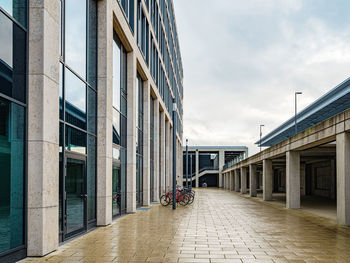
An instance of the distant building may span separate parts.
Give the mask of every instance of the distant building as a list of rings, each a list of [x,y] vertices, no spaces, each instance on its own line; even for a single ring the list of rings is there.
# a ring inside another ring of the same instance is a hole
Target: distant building
[[[222,170],[225,163],[229,163],[236,158],[243,158],[247,157],[248,153],[248,148],[245,146],[188,146],[188,184],[192,184],[193,187],[201,187],[204,182],[206,183],[208,187],[223,187]],[[183,182],[186,186],[186,146],[183,149]]]

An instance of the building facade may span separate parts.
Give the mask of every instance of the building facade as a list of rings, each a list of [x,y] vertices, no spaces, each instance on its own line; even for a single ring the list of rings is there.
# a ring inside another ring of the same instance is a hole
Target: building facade
[[[172,185],[173,149],[176,148],[177,179],[182,178],[183,88],[183,70],[172,0],[35,0],[9,0],[0,2],[0,167],[2,183],[0,187],[0,262],[10,262],[28,256],[43,256],[57,249],[60,243],[82,234],[95,227],[108,225],[121,214],[137,212],[137,208],[159,200],[159,196]]]

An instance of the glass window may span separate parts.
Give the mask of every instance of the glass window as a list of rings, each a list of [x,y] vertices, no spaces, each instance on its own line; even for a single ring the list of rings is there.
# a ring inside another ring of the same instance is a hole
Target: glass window
[[[7,66],[12,69],[13,65],[13,28],[12,24],[13,24],[11,20],[1,12],[0,13],[0,37],[1,35],[0,42],[0,47],[1,45],[0,52],[0,56],[1,62],[2,64],[6,63]]]
[[[26,27],[27,6],[27,1],[21,0],[1,0],[0,3],[0,7],[2,8],[15,19],[24,27]]]
[[[86,154],[86,133],[83,132],[68,126],[66,126],[65,143],[65,149],[69,151],[75,152],[83,154]]]
[[[26,33],[0,11],[0,74],[0,92],[24,103],[26,102],[25,98],[26,92],[26,65],[25,61],[26,57],[26,50],[25,46],[26,42]]]
[[[1,179],[0,189],[0,253],[24,244],[24,194],[24,146],[25,110],[23,107],[0,98],[0,161],[0,181]]]
[[[120,45],[118,40],[116,36],[114,37],[113,48],[113,107],[120,111],[120,104],[121,84],[121,58]]]
[[[120,124],[120,114],[117,110],[113,109],[113,143],[119,145],[120,145],[121,141]]]
[[[86,129],[86,87],[85,83],[80,80],[77,76],[73,74],[70,70],[66,69],[65,72],[65,89],[66,111],[66,121],[82,129]]]
[[[73,1],[65,1],[65,62],[76,72],[83,78],[85,79],[86,73],[86,19],[86,0],[75,0]]]
[[[89,135],[88,138],[88,144],[87,177],[87,218],[89,221],[95,219],[96,217],[96,191],[95,193],[96,185],[96,138],[93,136]]]
[[[59,107],[60,111],[59,116],[60,114],[60,119],[63,120],[63,66],[64,65],[60,64],[59,73],[60,74],[59,77]]]

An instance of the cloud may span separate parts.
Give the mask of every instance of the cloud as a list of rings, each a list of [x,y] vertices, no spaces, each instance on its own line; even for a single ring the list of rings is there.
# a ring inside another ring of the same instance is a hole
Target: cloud
[[[347,16],[336,15],[343,12],[344,7],[349,5],[346,1],[336,0],[336,3],[324,1],[303,0],[252,0],[240,1],[218,0],[214,1],[186,0],[176,0],[174,3],[184,69],[184,137],[189,139],[191,145],[248,145],[252,154],[259,150],[254,144],[259,138],[259,124],[265,124],[264,135],[272,130],[294,114],[294,91],[303,91],[298,104],[300,110],[348,77],[350,65],[350,26]]]

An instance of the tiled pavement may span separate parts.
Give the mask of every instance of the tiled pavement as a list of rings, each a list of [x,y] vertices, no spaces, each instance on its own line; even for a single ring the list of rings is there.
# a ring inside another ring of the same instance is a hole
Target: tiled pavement
[[[242,197],[233,192],[211,188],[197,190],[194,204],[187,207],[180,207],[174,212],[170,207],[152,206],[148,211],[139,211],[135,214],[128,215],[116,220],[111,226],[97,229],[60,247],[59,250],[43,258],[27,258],[24,262],[105,262],[233,262],[350,262],[350,228],[339,227],[330,221],[298,212],[290,211]]]

